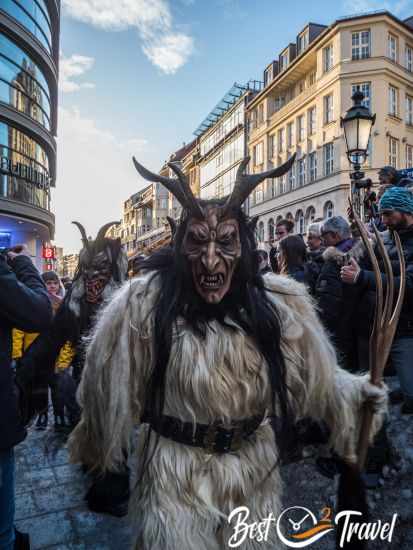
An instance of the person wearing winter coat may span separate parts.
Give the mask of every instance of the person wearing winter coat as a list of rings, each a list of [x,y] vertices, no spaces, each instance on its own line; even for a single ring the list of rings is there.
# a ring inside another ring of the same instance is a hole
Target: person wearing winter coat
[[[356,312],[363,290],[344,283],[341,279],[341,268],[352,260],[361,261],[365,253],[365,249],[361,240],[352,238],[350,225],[342,216],[335,216],[324,221],[321,227],[321,237],[326,248],[322,255],[323,263],[316,282],[315,295],[321,320],[325,328],[329,333],[339,355],[343,367],[348,370],[355,371],[359,370],[357,354],[357,317]]]
[[[309,268],[307,262],[307,255],[306,246],[302,237],[298,235],[291,235],[282,239],[279,243],[278,265],[280,270],[279,273],[283,275],[287,275],[300,282],[306,285],[310,293],[313,294],[315,287],[315,279],[312,272]]]
[[[0,549],[11,550],[18,548],[25,550],[30,548],[28,535],[17,532],[14,528],[14,447],[24,439],[26,434],[21,407],[22,401],[16,386],[12,366],[12,329],[16,327],[24,331],[44,331],[50,326],[52,318],[51,306],[45,286],[28,253],[27,247],[23,245],[15,247],[6,254],[0,254]]]

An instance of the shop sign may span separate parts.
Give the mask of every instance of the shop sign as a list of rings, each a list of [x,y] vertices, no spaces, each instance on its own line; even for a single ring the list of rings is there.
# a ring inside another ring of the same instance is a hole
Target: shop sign
[[[2,156],[0,158],[0,172],[4,174],[14,176],[22,179],[30,183],[43,190],[50,190],[51,179],[48,173],[45,174],[31,167],[19,162],[13,163],[8,157]]]
[[[53,260],[56,258],[56,254],[55,247],[47,246],[43,246],[43,248],[42,257],[46,260]]]

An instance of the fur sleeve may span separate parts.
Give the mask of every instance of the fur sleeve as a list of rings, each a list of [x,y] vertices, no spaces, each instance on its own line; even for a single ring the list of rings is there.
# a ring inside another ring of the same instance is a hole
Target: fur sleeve
[[[295,409],[299,418],[308,416],[316,420],[324,420],[329,426],[331,430],[330,444],[340,456],[355,460],[358,441],[358,435],[362,417],[362,408],[364,401],[363,387],[368,379],[368,375],[354,375],[344,370],[339,366],[334,348],[327,336],[318,317],[313,304],[304,286],[284,277],[271,275],[265,279],[271,300],[278,309],[283,333],[283,348],[285,352],[289,385],[295,398]],[[382,424],[383,416],[376,413],[371,434],[371,439]]]
[[[71,460],[102,470],[115,470],[123,464],[125,452],[129,450],[133,427],[139,422],[143,407],[145,379],[150,363],[150,311],[151,293],[147,292],[147,277],[141,277],[132,281],[128,281],[116,293],[100,314],[87,349],[85,364],[78,392],[78,401],[82,408],[82,418],[72,434],[69,443]]]

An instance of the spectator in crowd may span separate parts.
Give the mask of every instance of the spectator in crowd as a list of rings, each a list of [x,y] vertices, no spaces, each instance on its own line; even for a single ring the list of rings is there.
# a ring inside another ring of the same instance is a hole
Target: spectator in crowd
[[[306,263],[307,257],[306,244],[300,235],[290,235],[279,241],[279,251],[277,260],[278,262],[280,274],[287,275],[293,278],[297,281],[305,284],[311,293],[315,288],[315,281],[312,277],[312,272],[308,270],[308,267]]]
[[[22,420],[11,362],[12,336],[13,326],[25,331],[39,331],[47,329],[50,325],[52,316],[50,302],[44,284],[32,262],[25,246],[16,246],[6,255],[0,254],[0,549],[5,550],[16,548],[28,550],[30,546],[28,535],[17,532],[14,528],[14,457],[13,448],[25,438],[26,433]]]
[[[308,226],[307,233],[307,237],[308,255],[309,259],[315,259],[321,256],[324,250],[322,243],[321,234],[321,222],[313,222]]]
[[[402,243],[406,267],[406,288],[403,305],[394,341],[391,350],[390,357],[396,369],[404,397],[401,413],[408,414],[413,414],[413,371],[412,367],[413,345],[413,193],[406,188],[392,187],[385,192],[380,201],[380,212],[384,223],[390,231],[383,234],[383,240],[392,264],[397,289],[400,282],[399,261],[392,231],[396,231]],[[344,266],[341,272],[342,281],[359,289],[366,293],[366,302],[370,304],[369,311],[371,319],[374,314],[376,282],[371,266],[364,269],[356,261],[352,261],[350,265]],[[378,254],[378,259],[384,284],[387,284],[382,259]]]
[[[342,366],[351,371],[358,371],[357,356],[355,351],[357,334],[355,322],[355,313],[360,293],[360,289],[344,284],[341,279],[340,272],[341,268],[353,259],[360,260],[364,254],[364,246],[360,240],[356,241],[352,237],[349,223],[342,216],[336,216],[328,219],[321,225],[321,235],[323,243],[326,248],[322,255],[323,263],[316,283],[315,294],[319,309],[321,319],[325,327],[330,334],[341,359]]]
[[[294,230],[294,222],[288,219],[282,219],[276,223],[275,232],[275,241],[272,245],[269,256],[270,258],[270,263],[272,270],[276,273],[280,271],[277,264],[277,260],[278,244],[281,240],[289,235],[292,235]]]
[[[259,265],[259,271],[261,275],[264,275],[265,273],[272,272],[272,270],[269,264],[269,258],[268,253],[264,250],[259,249],[261,250],[257,250],[258,261]]]

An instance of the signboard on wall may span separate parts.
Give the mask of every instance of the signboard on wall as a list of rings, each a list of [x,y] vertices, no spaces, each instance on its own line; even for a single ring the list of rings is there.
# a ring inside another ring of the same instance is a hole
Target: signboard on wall
[[[14,163],[7,156],[0,156],[0,172],[4,174],[20,178],[30,183],[43,190],[50,190],[51,179],[48,173],[45,174],[29,166],[18,162]]]
[[[56,254],[55,247],[54,247],[47,245],[43,245],[42,256],[45,260],[53,260],[56,258]]]

